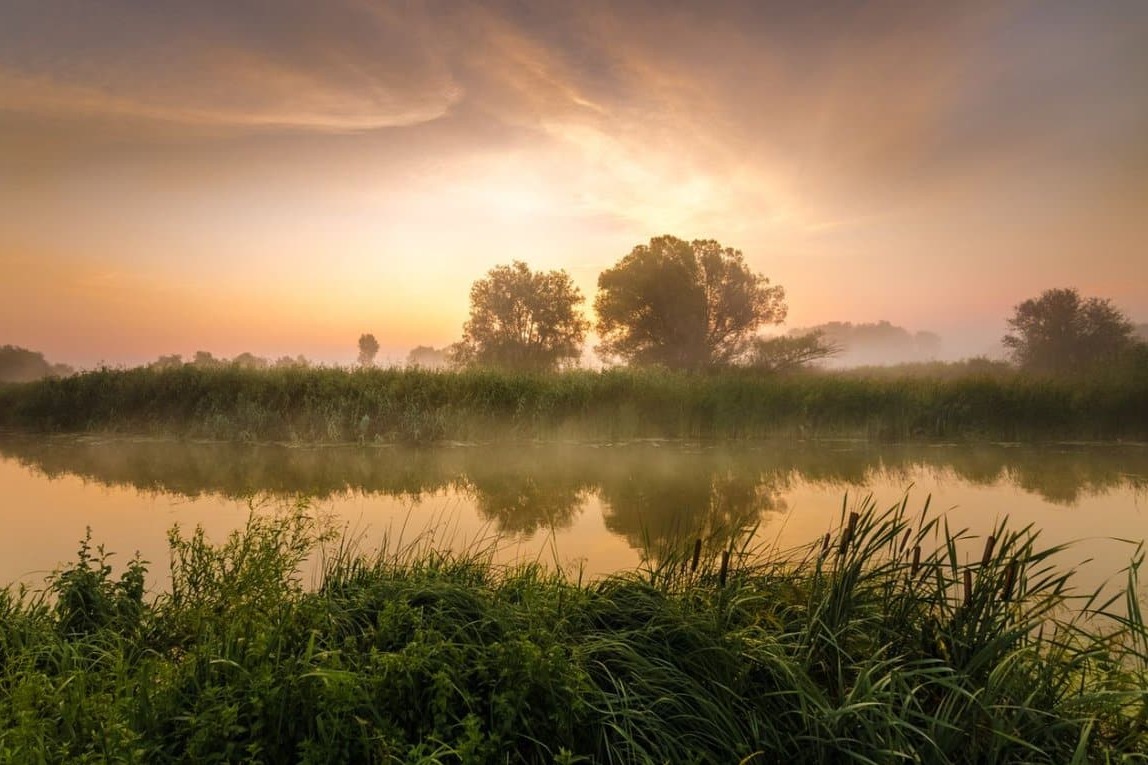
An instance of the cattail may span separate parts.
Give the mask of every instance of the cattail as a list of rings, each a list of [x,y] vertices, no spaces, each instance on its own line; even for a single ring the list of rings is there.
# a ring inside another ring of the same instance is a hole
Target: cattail
[[[848,546],[851,541],[856,528],[857,523],[859,519],[859,513],[855,512],[851,512],[849,518],[848,524],[843,533],[839,553],[842,557],[846,552]]]
[[[965,568],[963,573],[964,587],[964,604],[966,607],[970,605],[972,600],[972,574],[971,569]]]
[[[1002,590],[1002,600],[1007,602],[1011,598],[1015,582],[1018,565],[1015,559],[1009,563],[1005,573],[1005,578]]]
[[[821,554],[824,555],[828,550],[830,545],[831,535],[829,532],[826,532],[823,539],[823,543],[821,549]]]
[[[719,586],[724,587],[726,583],[730,556],[730,552],[726,550],[722,552],[721,561],[721,565],[719,575]]]
[[[920,565],[921,547],[918,545],[913,548],[911,568],[911,575],[914,576],[917,574]]]
[[[907,547],[911,534],[911,529],[907,529],[903,538],[903,540],[898,551],[898,555],[903,554]]]
[[[700,538],[695,541],[691,565],[691,573],[696,571],[699,564],[702,545],[701,539]]]
[[[987,566],[991,560],[996,540],[994,536],[991,533],[987,538],[985,547],[981,563],[982,567]]]

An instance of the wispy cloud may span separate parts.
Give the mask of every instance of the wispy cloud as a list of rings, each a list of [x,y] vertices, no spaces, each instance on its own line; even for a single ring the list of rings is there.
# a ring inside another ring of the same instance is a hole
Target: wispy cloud
[[[65,18],[67,3],[17,4],[0,27],[0,102],[7,111],[40,113],[50,116],[147,120],[196,126],[249,128],[256,127],[345,131],[417,124],[441,117],[463,94],[429,39],[420,39],[418,29],[427,25],[425,14],[417,10],[384,13],[352,3],[310,4],[205,3],[197,4],[158,2],[142,9],[138,3],[123,2],[71,9],[82,18]]]

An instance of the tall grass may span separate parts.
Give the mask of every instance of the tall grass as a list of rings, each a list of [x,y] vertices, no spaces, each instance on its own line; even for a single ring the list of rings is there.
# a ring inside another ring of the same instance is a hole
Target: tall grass
[[[215,546],[199,532],[171,534],[171,590],[149,600],[133,585],[137,562],[119,580],[86,540],[75,563],[57,574],[46,593],[8,591],[0,595],[0,760],[15,762],[100,761],[411,762],[953,762],[1142,762],[1148,747],[1148,638],[1134,587],[1143,555],[1137,550],[1116,599],[1078,596],[1034,529],[992,528],[991,541],[948,529],[942,517],[908,512],[904,501],[882,512],[868,500],[844,508],[833,533],[787,554],[691,539],[638,570],[590,582],[536,565],[497,567],[488,548],[448,554],[428,543],[392,544],[368,556],[336,541],[301,508],[279,515],[253,514],[246,528]],[[318,547],[328,555],[322,582],[306,588],[297,575],[299,564]]]
[[[66,378],[0,387],[0,425],[49,431],[114,431],[216,439],[301,442],[412,442],[583,438],[613,440],[647,437],[687,438],[860,437],[877,440],[982,437],[1011,440],[1031,438],[1148,439],[1148,380],[1136,376],[1051,379],[995,371],[955,377],[908,376],[892,378],[844,374],[766,375],[746,369],[696,375],[655,370],[572,371],[554,374],[528,374],[478,370],[438,372],[415,369],[283,369],[257,371],[238,368],[202,369],[190,365],[174,369],[100,370]]]

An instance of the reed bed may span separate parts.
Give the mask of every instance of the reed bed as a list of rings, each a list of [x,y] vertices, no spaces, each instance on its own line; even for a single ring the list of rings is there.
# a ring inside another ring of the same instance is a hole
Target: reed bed
[[[1042,547],[1035,529],[1010,530],[1004,521],[981,538],[947,528],[943,517],[908,510],[904,501],[884,511],[868,500],[843,506],[840,520],[823,539],[786,553],[693,539],[636,570],[593,581],[538,565],[495,566],[490,546],[450,553],[425,538],[366,555],[334,536],[302,506],[280,513],[253,513],[246,527],[216,545],[199,532],[171,532],[171,589],[154,596],[142,592],[144,562],[132,560],[117,577],[105,553],[85,540],[74,563],[56,573],[42,592],[9,590],[0,595],[0,762],[450,762],[1037,763],[1144,762],[1148,746],[1148,638],[1135,589],[1142,553],[1137,549],[1114,596],[1078,594],[1054,561],[1063,549]],[[304,587],[298,566],[318,549],[325,555],[322,581]]]
[[[202,368],[188,365],[173,369],[107,369],[26,384],[0,386],[0,426],[51,432],[113,432],[243,441],[413,443],[534,439],[623,440],[637,438],[729,439],[855,437],[888,441],[965,438],[1022,439],[1148,439],[1148,377],[1133,375],[1056,379],[968,367],[968,374],[885,376],[839,373],[772,375],[741,369],[691,374],[652,369],[575,370],[547,375],[478,370],[442,372],[413,369],[294,368],[259,371],[236,367]]]

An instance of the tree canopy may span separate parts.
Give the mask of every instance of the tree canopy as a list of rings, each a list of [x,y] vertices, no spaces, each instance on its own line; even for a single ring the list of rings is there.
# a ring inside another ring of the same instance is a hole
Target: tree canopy
[[[1054,373],[1062,373],[1087,368],[1100,363],[1116,361],[1135,345],[1134,326],[1127,317],[1106,299],[1081,297],[1077,289],[1047,289],[1040,297],[1027,300],[1017,305],[1007,323],[1011,331],[1001,340],[1017,364],[1030,370]]]
[[[745,354],[759,326],[783,321],[787,311],[783,287],[769,285],[768,279],[749,270],[740,251],[723,247],[713,239],[688,241],[664,235],[634,248],[627,256],[599,276],[595,306],[600,353],[638,364],[659,364],[673,368],[694,368],[735,363]]]
[[[577,309],[585,299],[564,270],[534,273],[524,262],[515,261],[510,265],[500,265],[490,270],[486,277],[475,282],[470,291],[470,317],[464,326],[463,339],[451,347],[451,358],[456,363],[529,370],[549,370],[577,360],[580,356],[588,323]]]

